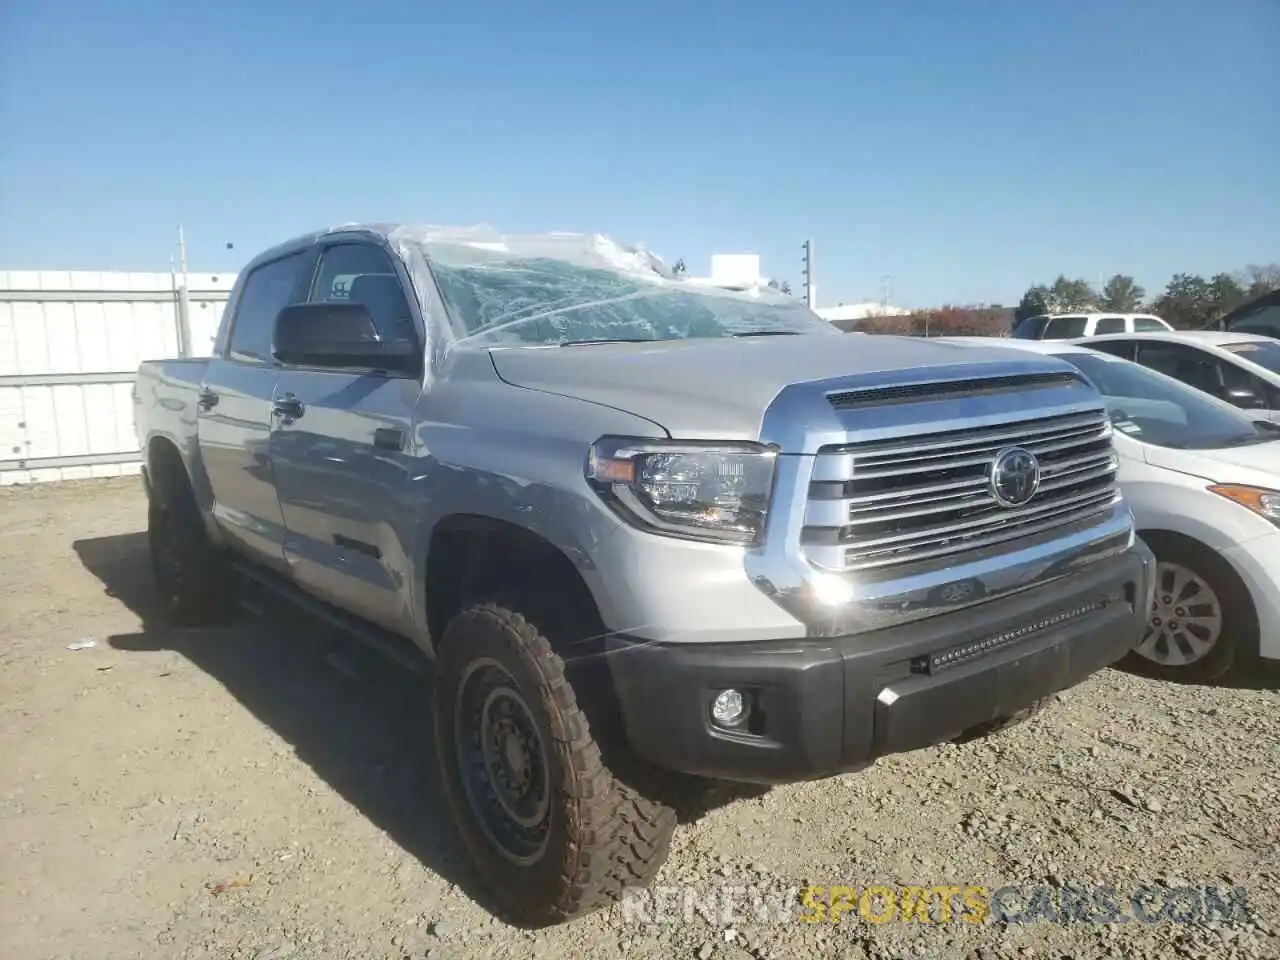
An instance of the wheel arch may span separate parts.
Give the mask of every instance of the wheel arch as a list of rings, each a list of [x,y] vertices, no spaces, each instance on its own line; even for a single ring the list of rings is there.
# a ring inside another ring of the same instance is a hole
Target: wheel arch
[[[573,613],[573,619],[596,634],[603,633],[602,613],[592,590],[577,564],[563,548],[541,534],[512,521],[477,513],[454,513],[441,518],[433,525],[426,558],[424,594],[427,631],[432,650],[438,648],[448,622],[465,604],[500,594],[518,593],[541,602],[539,606],[557,606]],[[555,604],[544,602],[554,596]]]
[[[1160,527],[1139,528],[1137,535],[1145,541],[1155,555],[1158,565],[1162,558],[1162,550],[1166,553],[1171,549],[1192,552],[1205,558],[1206,565],[1231,582],[1237,595],[1225,601],[1238,600],[1242,605],[1242,613],[1246,620],[1248,642],[1241,652],[1248,656],[1257,655],[1259,620],[1256,605],[1243,577],[1228,558],[1216,549],[1189,534]]]

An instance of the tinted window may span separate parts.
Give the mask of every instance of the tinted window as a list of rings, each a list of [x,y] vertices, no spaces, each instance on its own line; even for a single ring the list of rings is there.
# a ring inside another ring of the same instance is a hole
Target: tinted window
[[[1124,317],[1103,317],[1098,320],[1094,331],[1097,335],[1127,332]]]
[[[1058,355],[1078,367],[1094,384],[1103,396],[1115,429],[1138,440],[1161,446],[1183,449],[1221,448],[1266,441],[1272,437],[1255,426],[1249,416],[1211,400],[1199,392],[1135,364],[1114,358],[1081,353]]]
[[[1134,342],[1127,340],[1089,343],[1089,348],[1131,361],[1134,353]]]
[[[1137,356],[1138,362],[1195,388],[1218,396],[1222,394],[1221,375],[1213,356],[1197,349],[1179,344],[1165,343],[1142,343],[1139,348]]]
[[[1231,332],[1259,334],[1267,336],[1280,338],[1280,304],[1275,304],[1250,313],[1231,323],[1229,328]]]
[[[229,352],[231,358],[244,361],[271,361],[272,339],[275,321],[280,310],[294,301],[303,269],[308,260],[305,253],[300,252],[255,268],[247,277],[234,314]]]
[[[1084,336],[1087,322],[1087,318],[1082,316],[1063,316],[1050,318],[1042,339],[1070,339]]]
[[[367,307],[381,336],[389,340],[417,340],[412,313],[402,285],[388,254],[379,247],[365,243],[340,244],[326,249],[322,256],[319,270],[310,302],[337,301],[361,303]]]
[[[1133,328],[1134,332],[1143,332],[1166,331],[1170,329],[1168,325],[1157,319],[1152,317],[1139,317],[1134,319]]]
[[[1223,349],[1230,351],[1234,355],[1263,367],[1272,372],[1280,374],[1280,341],[1249,341],[1237,343],[1222,344]]]
[[[1032,316],[1024,319],[1016,325],[1011,334],[1013,338],[1028,339],[1039,339],[1042,332],[1048,320],[1046,316]]]

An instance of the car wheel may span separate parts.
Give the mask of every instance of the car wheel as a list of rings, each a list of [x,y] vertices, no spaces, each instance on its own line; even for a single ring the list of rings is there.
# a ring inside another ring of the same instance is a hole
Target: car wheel
[[[148,539],[154,585],[165,613],[173,621],[186,626],[208,625],[221,622],[228,612],[225,591],[229,574],[223,558],[209,538],[189,485],[183,479],[153,491],[148,508]]]
[[[618,779],[606,764],[586,715],[565,675],[565,664],[541,630],[514,609],[487,601],[467,607],[448,624],[437,656],[434,704],[437,752],[446,798],[476,871],[500,912],[519,926],[542,927],[564,922],[619,900],[628,887],[647,885],[665,860],[676,821],[675,811]]]
[[[1224,560],[1208,547],[1178,538],[1144,535],[1157,558],[1155,592],[1145,635],[1125,659],[1125,665],[1155,678],[1190,682],[1210,682],[1231,670],[1241,650],[1248,650],[1256,643],[1258,628],[1252,600],[1241,580]]]

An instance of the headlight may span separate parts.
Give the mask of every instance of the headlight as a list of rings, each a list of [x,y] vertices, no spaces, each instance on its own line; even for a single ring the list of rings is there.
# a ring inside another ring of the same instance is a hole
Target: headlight
[[[1210,491],[1234,501],[1280,526],[1280,492],[1264,488],[1241,485],[1224,484],[1207,487]]]
[[[656,532],[693,539],[744,544],[757,542],[764,530],[776,460],[775,450],[754,443],[696,443],[608,437],[591,446],[586,469],[587,480],[626,518]]]

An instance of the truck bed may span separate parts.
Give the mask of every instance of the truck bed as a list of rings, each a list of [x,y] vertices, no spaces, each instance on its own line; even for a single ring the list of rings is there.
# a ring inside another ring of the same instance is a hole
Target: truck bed
[[[146,360],[138,368],[133,391],[134,425],[140,448],[145,451],[151,440],[159,435],[168,438],[181,450],[186,451],[195,443],[197,435],[197,400],[208,362],[206,358]]]

